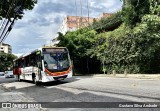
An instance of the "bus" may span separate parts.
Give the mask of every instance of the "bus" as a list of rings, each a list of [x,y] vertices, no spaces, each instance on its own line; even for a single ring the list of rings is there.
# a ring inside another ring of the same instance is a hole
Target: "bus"
[[[26,80],[33,81],[37,86],[39,82],[43,83],[46,82],[63,80],[66,78],[71,78],[73,74],[72,69],[72,67],[69,53],[68,49],[65,47],[44,47],[37,49],[27,54],[21,56],[13,61],[13,73],[16,77],[19,80],[17,81]]]

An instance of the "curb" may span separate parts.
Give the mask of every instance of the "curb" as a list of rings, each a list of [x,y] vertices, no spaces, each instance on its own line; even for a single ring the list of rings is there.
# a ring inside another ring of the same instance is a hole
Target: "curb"
[[[88,75],[86,76],[95,77],[106,77],[119,78],[127,78],[140,79],[149,79],[160,80],[160,74],[126,74],[128,75],[122,74],[114,74],[116,75],[110,74],[96,74],[98,75],[94,74],[92,75]]]

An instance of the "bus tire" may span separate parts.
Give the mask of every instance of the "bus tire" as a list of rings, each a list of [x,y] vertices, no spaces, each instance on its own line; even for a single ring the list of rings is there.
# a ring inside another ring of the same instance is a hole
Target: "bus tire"
[[[34,73],[32,75],[32,80],[34,84],[36,81],[36,77]]]
[[[62,81],[60,80],[54,80],[58,83]]]
[[[33,83],[34,82],[35,85],[38,85],[38,81],[37,81],[35,76]]]
[[[39,85],[39,83],[36,79],[36,77],[34,73],[33,72],[32,77],[33,82],[35,85]]]
[[[34,84],[38,86],[41,85],[41,82],[37,81],[35,77],[34,82]]]

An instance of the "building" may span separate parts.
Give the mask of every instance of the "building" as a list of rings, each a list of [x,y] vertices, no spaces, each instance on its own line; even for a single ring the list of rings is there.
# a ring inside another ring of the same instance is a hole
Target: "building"
[[[108,13],[103,13],[98,17],[99,21],[100,19],[109,17],[114,14]]]
[[[82,28],[88,26],[88,25],[93,23],[95,19],[97,21],[103,18],[111,16],[113,14],[107,13],[103,13],[97,18],[86,17],[76,16],[68,16],[64,19],[61,27],[60,28],[60,32],[64,34],[65,36],[66,32],[70,31],[74,31],[80,28]]]
[[[1,52],[6,53],[12,53],[12,48],[9,44],[1,43],[0,44],[0,54]]]
[[[64,20],[61,27],[60,28],[61,33],[65,34],[67,31],[74,31],[80,28],[85,27],[92,23],[93,23],[94,19],[95,18],[87,17],[73,16],[67,16]]]

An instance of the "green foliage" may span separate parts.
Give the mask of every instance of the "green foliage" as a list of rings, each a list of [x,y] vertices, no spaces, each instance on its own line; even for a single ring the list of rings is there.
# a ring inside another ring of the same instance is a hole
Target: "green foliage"
[[[160,33],[159,29],[160,25],[160,0],[123,0],[124,2],[123,10],[108,18],[103,19],[99,21],[95,21],[92,26],[91,29],[87,28],[81,29],[77,31],[73,32],[68,32],[65,36],[60,35],[59,37],[61,41],[59,45],[68,47],[74,64],[77,72],[85,72],[88,70],[82,70],[89,66],[89,70],[88,72],[91,73],[90,69],[96,69],[96,65],[98,69],[93,72],[99,72],[104,70],[110,73],[113,69],[117,71],[115,72],[122,73],[126,70],[130,73],[160,73],[160,63],[159,65],[160,57]],[[111,27],[120,22],[120,26],[115,29],[110,30]],[[85,62],[89,60],[90,62]],[[82,68],[81,63],[83,66]],[[93,65],[93,67],[90,66]],[[123,19],[123,24],[122,22]]]
[[[20,5],[23,7],[21,8],[25,10],[29,10],[33,9],[33,8],[37,2],[37,0],[1,0],[0,3],[0,19],[4,18],[8,18],[6,19],[10,18],[14,18],[16,14],[15,12],[15,8],[16,9],[18,5]]]
[[[157,15],[155,14],[160,15],[160,0],[149,0],[150,4],[150,13],[152,14],[154,14]]]
[[[149,0],[123,0],[125,4],[122,11],[123,19],[124,22],[129,26],[133,28],[135,25],[136,27],[136,24],[141,22],[141,18],[146,14],[149,14],[150,11],[149,10],[150,5]]]
[[[111,31],[118,27],[122,22],[122,18],[121,13],[123,12],[120,11],[114,14],[109,17],[106,18],[102,18],[101,20],[93,22],[93,25],[92,23],[91,28],[97,31],[98,32]]]
[[[98,44],[97,47],[93,47],[91,51],[89,52],[94,53],[92,55],[97,57],[102,63],[105,56],[105,62],[107,71],[113,70],[117,70],[117,72],[122,73],[126,69],[131,73],[159,73],[160,71],[160,63],[159,65],[160,55],[159,53],[160,49],[160,34],[159,30],[160,24],[160,17],[157,15],[152,15],[148,14],[148,15],[143,16],[141,22],[137,26],[133,28],[129,28],[128,26],[124,24],[122,25],[117,29],[111,32],[102,33],[99,35],[103,35],[103,39],[104,37],[106,42],[102,44]]]
[[[0,71],[4,71],[9,69],[7,68],[11,68],[12,70],[13,64],[13,60],[18,57],[14,56],[16,55],[4,53],[0,53]]]
[[[160,54],[158,53],[160,49],[160,34],[159,30],[160,24],[160,17],[156,15],[145,15],[142,19],[142,23],[138,25],[138,26],[133,29],[135,38],[137,42],[137,47],[139,47],[139,53],[140,53],[139,57],[141,69],[142,72],[156,73],[160,72],[160,66],[158,61],[160,60]]]
[[[94,36],[95,38],[96,32],[93,30],[91,30],[87,28],[82,28],[84,29],[80,29],[74,32],[68,32],[64,37],[63,35],[59,33],[58,41],[59,40],[60,40],[60,44],[59,42],[58,46],[64,46],[68,48],[70,52],[71,58],[73,61],[76,73],[95,73],[99,71],[97,64],[99,64],[99,61],[94,58],[91,59],[90,56],[87,51],[93,46]]]

